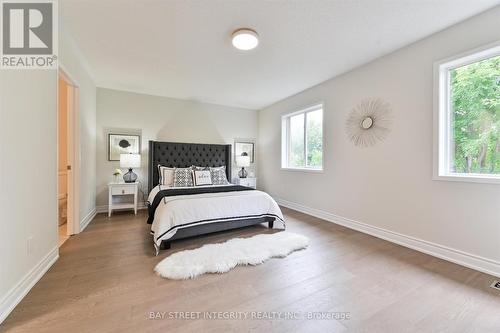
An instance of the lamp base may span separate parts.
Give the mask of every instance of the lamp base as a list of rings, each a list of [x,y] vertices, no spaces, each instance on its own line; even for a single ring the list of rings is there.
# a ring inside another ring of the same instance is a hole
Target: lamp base
[[[130,168],[128,172],[123,175],[123,179],[125,183],[132,183],[136,182],[137,178],[137,174],[134,173],[131,168]]]
[[[243,166],[242,168],[238,173],[239,178],[247,178],[248,173],[247,172],[244,168]]]

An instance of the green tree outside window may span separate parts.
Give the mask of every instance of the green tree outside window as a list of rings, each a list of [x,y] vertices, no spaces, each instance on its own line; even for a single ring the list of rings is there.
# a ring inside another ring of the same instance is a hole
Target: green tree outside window
[[[500,55],[488,59],[450,70],[450,82],[452,122],[451,127],[453,135],[452,142],[452,151],[454,155],[452,159],[452,172],[463,173],[494,174],[500,173]]]

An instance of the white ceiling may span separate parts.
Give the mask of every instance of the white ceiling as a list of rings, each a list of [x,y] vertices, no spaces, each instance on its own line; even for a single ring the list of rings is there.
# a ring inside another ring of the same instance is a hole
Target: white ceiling
[[[500,0],[272,0],[61,0],[60,9],[63,24],[80,48],[91,68],[97,85],[103,87],[254,109],[262,108],[422,38],[496,5],[500,4]],[[260,34],[260,46],[246,54],[231,47],[230,37],[232,30],[248,26]]]

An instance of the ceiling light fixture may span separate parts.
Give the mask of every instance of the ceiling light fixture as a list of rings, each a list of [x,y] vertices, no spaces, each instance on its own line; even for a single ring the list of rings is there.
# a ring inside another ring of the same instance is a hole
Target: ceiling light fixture
[[[253,49],[258,46],[259,42],[258,36],[257,32],[251,29],[247,28],[242,28],[234,31],[232,35],[232,45],[236,48],[240,50],[244,50],[245,51]]]

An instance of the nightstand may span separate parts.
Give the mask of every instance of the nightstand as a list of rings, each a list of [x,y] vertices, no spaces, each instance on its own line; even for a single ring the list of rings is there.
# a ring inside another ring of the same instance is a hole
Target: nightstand
[[[256,183],[257,179],[256,178],[252,178],[246,177],[248,178],[235,178],[233,181],[234,184],[243,186],[250,187],[256,189]]]
[[[139,182],[133,183],[108,183],[109,196],[108,213],[108,217],[110,217],[113,210],[120,209],[134,209],[134,213],[137,214],[138,200],[138,188]],[[123,201],[124,198],[130,197],[129,201],[133,195],[133,202],[128,201]]]

